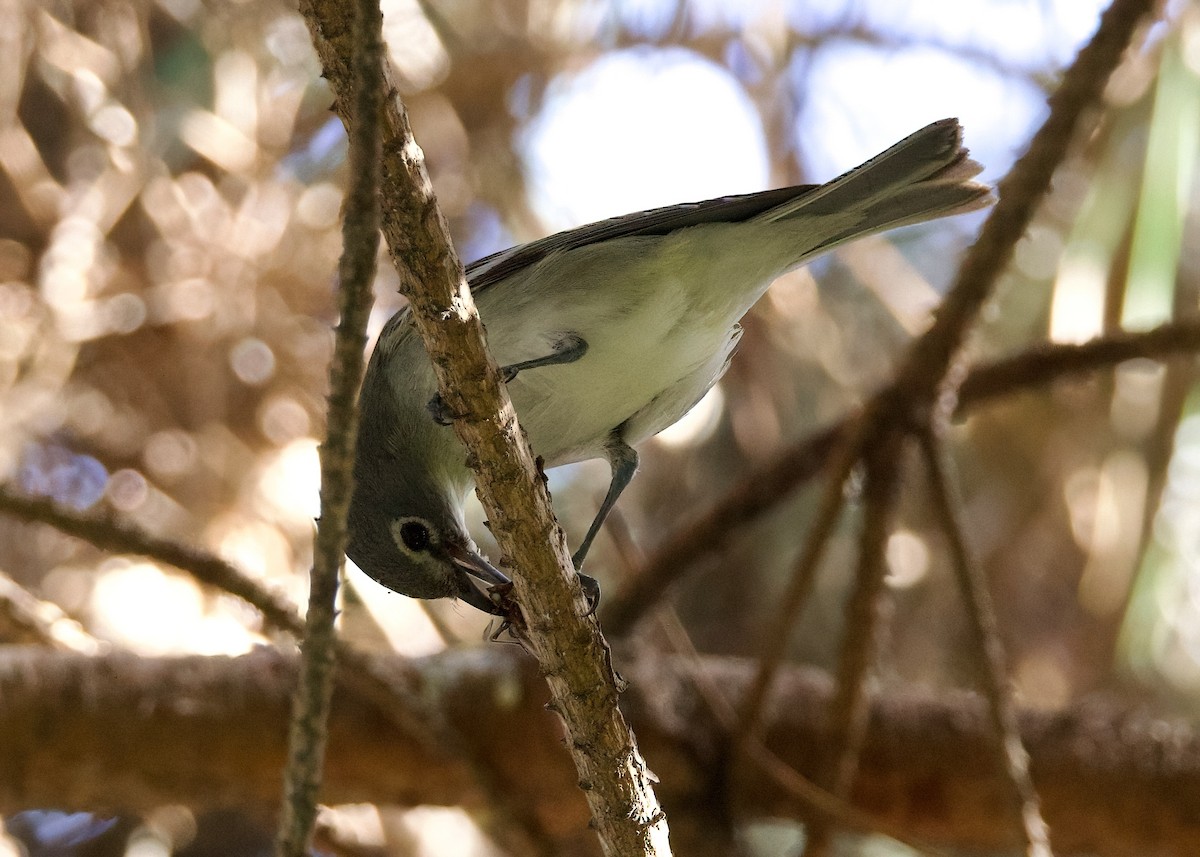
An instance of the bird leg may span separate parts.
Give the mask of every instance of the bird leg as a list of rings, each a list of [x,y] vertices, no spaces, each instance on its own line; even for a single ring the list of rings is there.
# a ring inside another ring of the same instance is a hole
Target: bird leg
[[[614,431],[606,447],[606,454],[612,469],[612,477],[608,491],[588,531],[579,547],[573,555],[572,560],[589,605],[588,615],[594,613],[598,607],[601,595],[599,583],[593,578],[579,572],[593,541],[618,499],[630,482],[638,467],[638,453],[630,446]]]
[[[605,449],[612,471],[612,477],[608,491],[586,535],[573,556],[573,565],[577,571],[581,568],[593,541],[611,510],[637,470],[639,460],[637,451],[614,433]]]
[[[521,371],[553,365],[567,364],[577,361],[585,355],[588,349],[588,343],[579,334],[571,332],[564,335],[553,345],[550,353],[541,357],[512,364],[499,369],[505,383],[511,383]],[[449,409],[441,395],[437,394],[427,403],[427,409],[438,424],[446,426],[451,425],[455,416]]]
[[[546,366],[572,363],[582,358],[588,350],[588,342],[576,333],[568,333],[553,344],[551,353],[542,357],[516,363],[501,368],[501,372],[506,383],[510,383],[522,371]]]

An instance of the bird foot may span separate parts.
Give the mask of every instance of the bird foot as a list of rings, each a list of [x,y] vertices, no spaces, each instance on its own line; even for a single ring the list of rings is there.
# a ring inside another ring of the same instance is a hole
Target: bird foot
[[[601,597],[601,587],[596,579],[584,574],[576,572],[589,606],[588,612],[584,615],[590,616],[595,614],[600,603]]]
[[[426,408],[436,423],[443,426],[451,426],[457,415],[452,411],[440,394],[437,394],[427,403]]]

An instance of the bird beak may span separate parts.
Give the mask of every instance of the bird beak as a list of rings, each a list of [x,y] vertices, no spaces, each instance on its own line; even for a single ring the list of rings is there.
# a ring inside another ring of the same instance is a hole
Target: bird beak
[[[464,544],[451,543],[446,546],[446,550],[453,563],[471,577],[491,586],[503,586],[512,583],[508,577]],[[464,579],[460,598],[479,610],[496,615],[504,615],[497,605],[471,579]]]

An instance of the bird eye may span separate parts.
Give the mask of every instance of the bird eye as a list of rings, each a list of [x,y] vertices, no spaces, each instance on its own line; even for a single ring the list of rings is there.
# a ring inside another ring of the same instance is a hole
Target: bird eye
[[[430,545],[431,539],[428,527],[419,521],[409,520],[400,524],[398,530],[401,541],[410,551],[417,552],[425,551]]]

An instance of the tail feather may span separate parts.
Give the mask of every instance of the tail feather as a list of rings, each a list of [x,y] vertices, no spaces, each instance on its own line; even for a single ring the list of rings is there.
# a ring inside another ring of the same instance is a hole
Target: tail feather
[[[853,215],[843,228],[836,230],[804,255],[809,256],[861,236],[939,217],[963,213],[985,207],[994,201],[990,188],[973,180],[982,169],[962,145],[962,131],[956,119],[944,119],[923,128],[861,165],[813,191],[794,198],[758,216],[760,222],[777,222],[793,218],[827,218],[831,224],[848,215]]]

